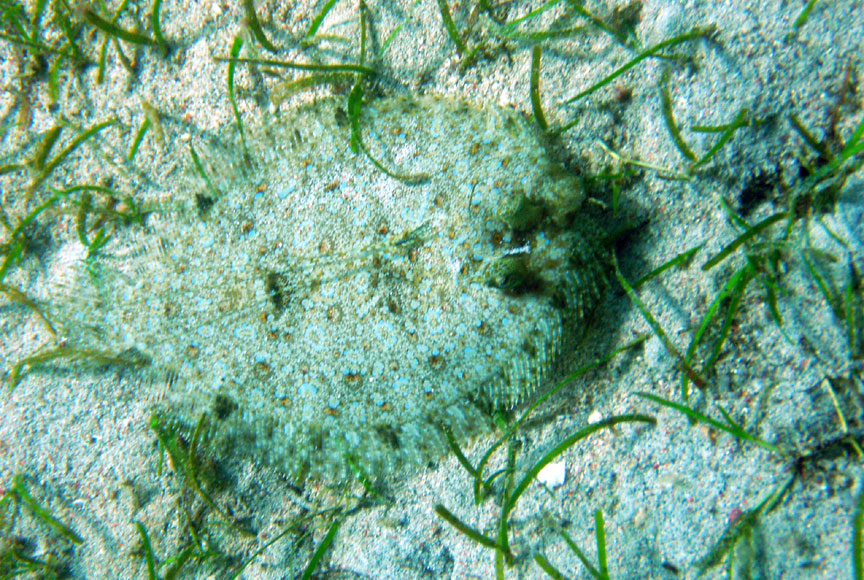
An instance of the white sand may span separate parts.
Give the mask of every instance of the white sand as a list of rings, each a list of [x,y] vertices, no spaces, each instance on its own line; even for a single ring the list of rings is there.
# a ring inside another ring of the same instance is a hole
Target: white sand
[[[811,155],[788,122],[793,111],[817,137],[824,136],[847,66],[864,75],[864,15],[859,1],[818,2],[807,24],[790,40],[785,40],[803,2],[645,1],[637,31],[644,47],[711,22],[719,27],[716,40],[687,42],[674,51],[695,57],[693,64],[669,69],[674,115],[696,153],[707,152],[718,136],[692,133],[689,126],[729,124],[743,107],[766,124],[740,130],[713,161],[688,182],[670,181],[650,171],[622,191],[621,214],[641,226],[620,251],[621,268],[631,281],[687,248],[706,243],[687,270],[671,270],[641,289],[639,294],[680,351],[685,351],[710,302],[744,260],[740,253],[705,274],[699,266],[737,235],[719,205],[720,196],[736,205],[742,189],[756,174],[781,172],[780,184],[796,182],[798,154]],[[512,516],[510,541],[518,561],[507,577],[546,578],[531,556],[540,550],[568,577],[588,576],[554,529],[560,525],[594,559],[593,513],[600,508],[605,516],[610,575],[615,578],[695,578],[698,562],[741,512],[755,507],[790,477],[793,461],[713,429],[690,425],[683,416],[632,396],[637,390],[680,401],[679,371],[659,340],[653,338],[641,349],[580,380],[535,414],[539,420],[520,432],[519,473],[593,417],[639,412],[658,416],[657,428],[625,426],[602,432],[566,451],[567,483],[551,492],[532,484]],[[170,474],[156,475],[155,437],[147,424],[153,395],[133,374],[66,367],[34,372],[0,398],[0,486],[10,486],[15,473],[28,474],[33,495],[85,540],[75,548],[23,511],[12,533],[27,540],[36,558],[59,553],[74,578],[145,578],[147,573],[133,519],[148,527],[158,561],[177,553],[182,520],[176,505],[200,505]],[[138,60],[137,75],[128,76],[109,49],[108,82],[97,86],[95,66],[63,77],[59,109],[51,110],[44,79],[32,86],[32,122],[27,132],[5,131],[0,166],[20,160],[12,154],[52,126],[60,113],[83,127],[116,115],[122,125],[105,131],[100,147],[85,146],[51,178],[55,187],[95,182],[150,198],[164,194],[187,154],[183,135],[212,131],[232,121],[225,85],[226,65],[211,58],[227,54],[242,17],[240,7],[214,2],[164,3],[161,15],[165,36],[184,43],[166,62],[153,50],[123,49]],[[845,332],[792,250],[779,307],[785,323],[782,330],[771,320],[760,283],[750,287],[707,390],[693,393],[692,405],[719,420],[721,406],[749,431],[793,454],[807,454],[843,434],[826,377],[852,430],[860,429],[860,363],[848,360]],[[473,543],[432,512],[440,502],[465,521],[492,536],[500,508],[495,499],[473,506],[470,478],[452,457],[387,484],[394,505],[357,509],[347,519],[321,569],[341,570],[343,578],[494,578],[494,553]],[[680,171],[688,166],[665,129],[659,86],[665,63],[649,58],[606,88],[571,106],[561,103],[633,57],[607,36],[594,30],[572,40],[544,41],[541,84],[547,118],[556,125],[580,119],[561,139],[565,159],[588,176],[612,164],[600,141],[628,157]],[[371,48],[376,51],[399,23],[404,22],[378,67],[381,91],[450,94],[478,102],[490,100],[529,114],[530,47],[522,42],[501,44],[478,22],[469,43],[486,39],[493,55],[462,70],[435,3],[370,3]],[[783,504],[760,522],[749,548],[736,550],[736,562],[752,565],[752,577],[850,577],[852,520],[862,474],[858,459],[842,457],[808,464]],[[217,502],[249,521],[259,537],[243,541],[211,524],[218,547],[242,560],[275,535],[306,506],[354,505],[321,482],[298,492],[270,470],[237,458],[219,465],[229,484],[213,492]],[[42,298],[79,253],[73,216],[51,215],[39,221],[52,224],[46,252],[31,254],[4,282]],[[825,225],[848,244],[848,254],[818,224],[809,229],[809,243],[841,258],[832,271],[841,274],[851,259],[864,270],[864,174],[851,178],[834,214],[824,216]],[[645,320],[621,292],[611,290],[592,333],[565,365],[574,369],[648,331]],[[327,522],[317,517],[296,550],[287,537],[266,550],[245,572],[245,578],[297,577],[327,530]],[[0,303],[0,355],[7,368],[50,338],[39,321],[17,304]],[[267,2],[258,11],[279,46],[293,46],[320,7],[304,1],[288,9]],[[162,112],[166,139],[163,147],[149,133],[138,154],[134,171],[111,161],[125,154],[143,117],[142,98]],[[19,70],[8,44],[0,40],[0,118],[6,127],[18,117],[13,105]],[[341,2],[319,32],[350,37],[345,60],[356,57],[358,21],[353,3]],[[253,89],[274,81],[238,66],[237,81],[240,111],[252,117],[261,106]],[[0,177],[3,208],[15,217],[26,180],[13,174]],[[752,224],[784,208],[776,187],[746,215]],[[862,115],[856,106],[841,107],[840,135],[848,136]],[[222,578],[233,568],[215,560],[186,576]],[[494,438],[490,436],[464,443],[464,451],[475,463]],[[549,26],[564,10],[559,7],[526,27]],[[468,9],[451,6],[458,27],[467,29]],[[611,11],[606,2],[586,3],[602,17]],[[618,89],[633,90],[629,102],[614,102]],[[280,59],[302,58],[297,49],[279,53]],[[800,226],[792,249],[801,247],[805,227]],[[346,44],[333,40],[332,52],[344,53]],[[726,577],[722,565],[704,577]],[[487,474],[504,465],[498,456]]]

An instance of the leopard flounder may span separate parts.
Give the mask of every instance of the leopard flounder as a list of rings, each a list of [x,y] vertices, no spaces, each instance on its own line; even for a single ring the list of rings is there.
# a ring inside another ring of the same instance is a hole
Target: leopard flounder
[[[165,210],[149,216],[144,234],[126,239],[122,233],[105,250],[99,277],[82,271],[77,281],[99,306],[67,317],[66,339],[82,346],[107,344],[148,363],[160,410],[185,425],[195,425],[205,413],[217,437],[238,452],[259,459],[288,474],[339,477],[348,473],[347,459],[369,472],[427,460],[446,448],[445,427],[458,436],[478,431],[490,406],[512,407],[533,392],[603,286],[603,254],[577,218],[583,195],[578,180],[549,158],[534,129],[517,114],[494,106],[479,107],[442,97],[384,97],[367,102],[362,111],[362,140],[371,155],[397,172],[426,178],[400,181],[375,168],[368,156],[351,149],[351,124],[343,100],[333,97],[306,104],[248,131],[244,144],[197,146],[188,178],[167,189]]]

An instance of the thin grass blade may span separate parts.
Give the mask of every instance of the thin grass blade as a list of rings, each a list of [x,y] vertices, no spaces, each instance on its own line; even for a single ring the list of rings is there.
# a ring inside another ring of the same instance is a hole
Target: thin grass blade
[[[450,12],[447,0],[437,0],[440,13],[441,13],[442,22],[449,36],[456,46],[458,53],[460,57],[464,55],[468,52],[467,47],[457,28]]]
[[[546,132],[550,129],[542,108],[542,102],[540,92],[541,47],[537,45],[532,50],[531,70],[530,79],[530,96],[535,120],[542,131]]]
[[[644,60],[657,54],[664,50],[678,45],[688,41],[713,35],[716,30],[712,27],[697,27],[688,32],[674,37],[659,43],[643,51],[625,64],[617,69],[597,83],[564,101],[567,104],[577,101],[593,93],[609,84]]]
[[[124,29],[110,21],[106,20],[89,7],[84,7],[81,13],[84,20],[88,23],[109,35],[120,39],[130,43],[146,46],[152,46],[156,44],[156,41],[142,34]]]
[[[152,9],[151,10],[151,24],[155,41],[160,48],[164,57],[170,52],[170,46],[162,32],[159,18],[160,14],[162,0],[154,0]]]
[[[543,468],[554,460],[576,443],[603,429],[614,427],[619,424],[632,422],[652,424],[656,424],[656,418],[640,414],[628,414],[611,417],[588,426],[569,436],[556,446],[536,463],[525,475],[508,498],[502,511],[502,516],[505,520],[512,512],[521,496]]]
[[[494,540],[483,534],[474,528],[464,523],[445,507],[441,504],[437,504],[433,509],[439,516],[450,524],[461,533],[481,545],[497,550],[500,548]]]
[[[47,524],[62,536],[74,544],[79,545],[83,543],[83,539],[70,528],[61,522],[46,509],[37,502],[30,494],[25,481],[23,477],[19,475],[14,478],[13,490],[18,497],[33,513],[38,518]]]
[[[748,441],[752,442],[769,451],[783,455],[783,451],[779,448],[749,433],[733,422],[729,424],[725,424],[711,418],[691,408],[660,397],[649,393],[641,392],[637,392],[636,395],[672,409],[676,410],[697,421],[703,422],[742,440]]]
[[[302,575],[300,580],[310,580],[318,567],[324,555],[332,543],[343,521],[337,519],[331,526],[323,540],[314,553]]]
[[[327,0],[322,9],[315,17],[311,23],[310,27],[305,36],[305,39],[310,39],[315,35],[329,12],[336,4],[337,0]]]
[[[328,64],[302,63],[273,59],[221,57],[213,57],[218,62],[231,62],[255,64],[279,68],[323,72],[347,72],[356,73],[368,76],[373,76],[378,72],[373,68],[365,65],[357,64]]]
[[[155,560],[149,535],[144,525],[140,521],[135,521],[134,523],[142,543],[146,567],[147,568],[148,580],[159,580],[156,571]]]
[[[772,225],[782,220],[790,217],[788,212],[779,212],[761,221],[754,225],[748,230],[739,236],[732,242],[723,248],[720,252],[703,264],[702,270],[707,271],[717,265],[751,239]]]
[[[254,37],[265,49],[271,52],[277,52],[278,48],[267,38],[262,28],[258,19],[253,0],[243,0],[244,9],[248,26]]]
[[[609,580],[609,575],[607,559],[605,531],[604,519],[601,510],[597,509],[595,512],[595,530],[597,545],[597,553],[600,577],[603,580]]]

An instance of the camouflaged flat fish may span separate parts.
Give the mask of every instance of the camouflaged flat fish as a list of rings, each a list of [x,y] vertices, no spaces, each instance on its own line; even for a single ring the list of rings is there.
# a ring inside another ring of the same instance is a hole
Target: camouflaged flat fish
[[[440,97],[389,97],[370,101],[362,110],[362,141],[371,157],[409,179],[395,179],[375,167],[368,156],[351,148],[351,129],[344,99],[328,98],[298,108],[249,131],[246,144],[198,145],[187,177],[167,190],[165,209],[150,216],[144,234],[124,239],[122,232],[105,249],[98,274],[81,269],[74,282],[95,306],[85,312],[63,313],[66,340],[81,347],[107,345],[146,364],[163,413],[193,427],[204,413],[218,438],[239,453],[257,458],[288,474],[340,477],[348,473],[348,460],[371,472],[426,460],[447,449],[442,426],[460,436],[475,432],[488,422],[484,408],[515,406],[539,386],[563,344],[601,292],[604,260],[577,220],[583,195],[579,182],[548,157],[533,128],[515,113],[491,106],[480,108]]]

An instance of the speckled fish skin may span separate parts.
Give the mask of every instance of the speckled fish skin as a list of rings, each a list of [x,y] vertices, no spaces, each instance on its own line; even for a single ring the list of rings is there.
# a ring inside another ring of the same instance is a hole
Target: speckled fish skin
[[[238,144],[197,148],[207,179],[191,170],[187,181],[166,192],[168,210],[151,216],[144,238],[115,241],[97,289],[98,319],[67,325],[71,341],[105,344],[148,358],[161,411],[189,427],[206,412],[216,435],[237,453],[256,458],[286,473],[339,478],[349,473],[346,458],[370,473],[427,460],[447,448],[442,425],[461,436],[478,431],[487,422],[482,407],[516,405],[537,387],[602,287],[601,260],[592,238],[573,223],[583,196],[578,181],[550,160],[531,126],[513,112],[435,97],[386,97],[363,106],[362,135],[372,155],[398,172],[429,174],[424,183],[405,184],[375,169],[366,156],[352,151],[344,99],[326,98],[271,119],[247,134],[248,158]]]

